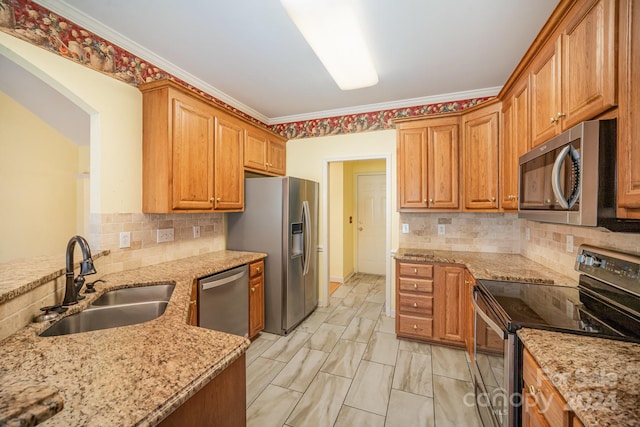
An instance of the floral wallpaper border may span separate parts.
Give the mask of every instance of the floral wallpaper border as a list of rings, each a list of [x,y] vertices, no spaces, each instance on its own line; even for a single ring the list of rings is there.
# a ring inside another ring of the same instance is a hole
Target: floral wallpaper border
[[[279,124],[270,126],[197,88],[161,69],[58,15],[30,0],[0,0],[0,30],[56,54],[137,87],[141,83],[167,78],[209,99],[218,105],[258,125],[272,130],[288,139],[294,139],[389,129],[394,127],[392,121],[398,118],[415,117],[448,112],[458,112],[493,98],[487,97],[387,110]]]

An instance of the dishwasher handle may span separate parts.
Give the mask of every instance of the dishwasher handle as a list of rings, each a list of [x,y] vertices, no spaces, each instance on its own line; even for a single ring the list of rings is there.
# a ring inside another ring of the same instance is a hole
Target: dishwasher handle
[[[241,271],[241,272],[234,275],[223,278],[202,283],[202,290],[206,290],[214,288],[225,285],[229,283],[237,280],[244,276],[246,273],[245,271]]]

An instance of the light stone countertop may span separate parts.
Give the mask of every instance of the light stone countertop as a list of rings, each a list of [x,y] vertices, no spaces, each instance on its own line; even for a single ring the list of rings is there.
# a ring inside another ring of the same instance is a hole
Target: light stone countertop
[[[640,344],[557,332],[524,328],[516,332],[521,340],[573,411],[587,427],[596,426],[600,427],[613,426],[619,427],[640,425]]]
[[[45,421],[45,425],[57,426],[82,425],[154,425],[166,417],[246,351],[250,342],[243,337],[187,325],[187,318],[192,284],[194,279],[264,258],[267,254],[232,251],[221,251],[213,253],[103,276],[109,282],[96,284],[97,292],[69,309],[67,314],[79,312],[107,290],[144,284],[175,283],[175,288],[165,313],[158,318],[141,324],[56,337],[37,336],[53,322],[31,324],[0,342],[0,382],[4,391],[0,396],[0,410],[7,411],[9,406],[23,400],[15,397],[10,387],[18,394],[36,384],[41,386],[34,400],[40,395],[48,395],[55,402],[55,393],[50,393],[51,388],[57,389],[65,407],[62,411]]]
[[[559,285],[577,286],[576,280],[556,272],[519,254],[489,253],[436,250],[401,248],[396,252],[395,259],[403,261],[411,261],[458,264],[466,267],[476,279],[513,281],[537,283],[545,283]]]

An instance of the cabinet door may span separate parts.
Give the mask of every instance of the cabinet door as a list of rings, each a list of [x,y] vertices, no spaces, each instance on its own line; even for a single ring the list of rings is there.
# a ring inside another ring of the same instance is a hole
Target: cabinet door
[[[472,291],[475,281],[472,275],[465,268],[464,275],[464,302],[463,304],[465,316],[464,340],[467,353],[472,363],[474,359],[474,316],[475,314],[472,299],[473,298]]]
[[[529,150],[529,112],[528,79],[526,79],[516,87],[512,96],[503,104],[502,127],[500,142],[500,192],[501,206],[503,210],[518,210],[518,181],[519,157]]]
[[[402,129],[398,131],[398,199],[399,208],[424,208],[428,207],[427,200],[427,131],[425,127],[420,128]]]
[[[615,0],[587,1],[568,23],[562,37],[562,116],[561,120],[563,131],[582,121],[591,119],[616,104],[616,48],[615,43],[616,21]]]
[[[533,147],[545,142],[559,132],[558,120],[561,107],[560,99],[561,93],[561,81],[560,40],[558,40],[539,53],[531,68],[530,78],[531,92],[531,143]]]
[[[249,288],[249,337],[253,337],[264,329],[264,282],[263,277],[261,274],[260,276],[250,279]]]
[[[230,118],[220,115],[215,119],[216,127],[215,152],[214,156],[215,172],[214,210],[242,210],[244,205],[244,172],[242,167],[243,161],[243,151],[244,131],[240,124]]]
[[[268,171],[272,174],[282,176],[286,175],[286,143],[287,142],[273,139],[268,139]]]
[[[463,186],[464,202],[464,208],[472,210],[478,209],[487,210],[493,210],[498,208],[498,180],[499,104],[495,104],[486,110],[477,110],[464,119],[463,155],[464,163],[464,182]]]
[[[427,127],[427,191],[429,208],[444,209],[457,209],[459,205],[459,144],[458,133],[459,123],[457,118],[440,119]]]
[[[435,299],[434,316],[438,338],[448,341],[463,343],[464,339],[465,309],[464,302],[464,269],[459,267],[445,266],[436,266]]]
[[[172,209],[179,210],[183,209],[206,210],[212,210],[213,187],[214,177],[213,165],[215,130],[214,132],[215,112],[208,106],[184,95],[176,93],[175,97],[171,99],[173,116],[172,173]]]
[[[640,218],[640,174],[640,121],[638,117],[640,110],[640,55],[640,2],[631,0],[622,0],[620,4],[620,26],[619,41],[620,63],[620,103],[618,113],[618,198],[619,216]],[[629,209],[636,209],[635,213]]]
[[[259,171],[266,171],[268,163],[267,158],[268,154],[267,149],[268,142],[264,134],[255,130],[248,128],[246,133],[246,137],[244,143],[244,167]]]

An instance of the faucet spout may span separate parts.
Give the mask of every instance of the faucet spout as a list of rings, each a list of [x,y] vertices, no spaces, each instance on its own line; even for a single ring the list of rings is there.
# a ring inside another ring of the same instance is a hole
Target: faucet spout
[[[85,281],[84,276],[96,273],[88,243],[83,237],[76,235],[69,240],[66,252],[66,282],[64,299],[62,305],[67,306],[77,304],[79,299],[85,298],[78,295]],[[74,250],[76,243],[80,248],[83,259],[81,263],[80,273],[74,279]]]

